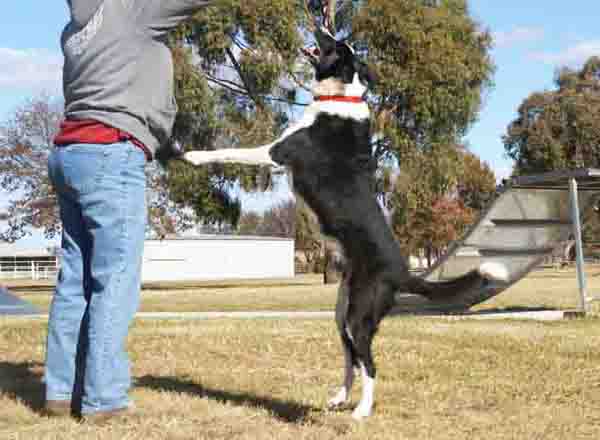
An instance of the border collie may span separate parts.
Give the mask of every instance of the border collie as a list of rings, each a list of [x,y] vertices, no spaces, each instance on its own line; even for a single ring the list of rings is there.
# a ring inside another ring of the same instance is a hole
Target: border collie
[[[316,72],[313,103],[307,107],[301,119],[272,143],[257,148],[223,149],[212,151],[193,151],[185,153],[183,159],[195,165],[214,163],[229,163],[282,166],[291,171],[293,189],[317,215],[324,233],[340,242],[347,261],[338,293],[336,320],[341,337],[345,359],[345,372],[342,388],[328,403],[331,408],[339,407],[348,402],[354,378],[354,367],[361,371],[362,379],[362,398],[352,414],[355,419],[361,419],[372,414],[376,372],[371,349],[372,341],[380,322],[393,307],[395,293],[400,292],[419,294],[431,299],[449,297],[469,289],[480,288],[489,282],[507,279],[507,270],[497,263],[484,263],[477,269],[450,281],[432,283],[411,275],[407,264],[379,206],[373,189],[375,164],[372,156],[369,107],[363,98],[369,84],[376,80],[369,68],[358,59],[349,44],[338,42],[326,28],[316,30],[317,48],[306,52]]]

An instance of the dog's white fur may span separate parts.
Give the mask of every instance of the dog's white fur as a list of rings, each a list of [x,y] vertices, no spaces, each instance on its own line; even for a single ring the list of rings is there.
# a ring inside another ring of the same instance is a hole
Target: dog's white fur
[[[496,262],[489,261],[481,264],[478,269],[478,272],[487,279],[505,283],[510,281],[510,275],[507,269],[503,264]]]
[[[362,393],[360,402],[353,412],[352,416],[356,421],[371,416],[374,402],[375,379],[370,377],[367,373],[365,366],[361,364],[360,368],[361,372],[362,386]]]

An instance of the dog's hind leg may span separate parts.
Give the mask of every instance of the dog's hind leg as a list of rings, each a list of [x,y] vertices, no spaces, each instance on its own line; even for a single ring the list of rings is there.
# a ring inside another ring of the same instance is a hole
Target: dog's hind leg
[[[348,342],[344,341],[344,336],[342,336],[343,344],[345,368],[344,369],[344,379],[343,384],[333,398],[328,401],[329,408],[334,409],[343,405],[350,400],[350,394],[354,381],[354,368],[352,350],[351,346]]]
[[[376,370],[372,355],[371,345],[376,329],[372,320],[360,313],[358,317],[349,316],[349,328],[348,333],[352,340],[354,350],[357,362],[360,368],[362,383],[361,382],[362,392],[360,402],[353,412],[352,417],[358,420],[371,416],[374,401]]]
[[[341,340],[344,353],[344,378],[343,383],[336,395],[328,401],[329,408],[336,408],[348,402],[350,398],[350,394],[354,379],[354,357],[352,343],[347,325],[347,318],[349,299],[349,284],[348,275],[345,273],[338,290],[338,297],[336,307],[336,321]]]
[[[393,304],[393,286],[380,280],[374,280],[366,283],[367,288],[351,293],[347,321],[349,338],[351,338],[355,362],[360,367],[362,382],[362,391],[361,400],[352,415],[354,419],[359,420],[370,416],[373,410],[376,378],[376,369],[372,353],[372,343],[380,322],[388,312]]]

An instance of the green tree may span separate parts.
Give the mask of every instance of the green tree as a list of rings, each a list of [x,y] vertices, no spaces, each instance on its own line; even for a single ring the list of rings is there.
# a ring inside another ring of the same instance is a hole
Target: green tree
[[[307,65],[299,63],[300,50],[303,45],[302,30],[306,28],[307,18],[304,7],[295,0],[274,0],[269,2],[254,0],[219,0],[214,6],[204,9],[171,36],[176,69],[176,94],[179,110],[175,125],[173,140],[185,150],[196,149],[215,149],[225,147],[253,147],[272,140],[287,123],[300,104],[297,95],[298,90],[307,87],[309,70]],[[240,217],[240,204],[231,190],[239,184],[246,191],[265,190],[276,184],[268,169],[215,164],[208,167],[196,168],[180,162],[171,162],[169,166],[169,188],[172,199],[184,206],[191,208],[199,218],[206,222],[225,222],[235,225]]]
[[[410,158],[403,162],[391,196],[393,209],[391,220],[393,230],[407,256],[411,254],[419,254],[423,250],[429,262],[443,252],[449,243],[460,238],[464,231],[477,217],[479,212],[495,192],[495,177],[487,164],[481,162],[476,156],[456,145],[450,145],[443,148],[439,146],[432,150],[413,152]]]
[[[211,149],[223,147],[251,147],[271,140],[287,125],[302,103],[302,91],[310,90],[312,71],[299,55],[301,48],[313,42],[311,34],[315,22],[330,25],[338,37],[347,39],[379,74],[379,83],[369,98],[373,111],[374,133],[373,144],[376,157],[382,165],[391,159],[403,160],[403,156],[415,149],[426,149],[437,143],[457,142],[475,120],[481,104],[481,96],[492,84],[490,79],[494,68],[489,56],[490,34],[471,18],[464,0],[427,1],[423,0],[305,1],[285,0],[265,1],[219,0],[214,7],[204,9],[172,37],[172,44],[177,55],[177,95],[180,111],[176,125],[175,140],[186,149]],[[274,182],[268,172],[233,166],[214,165],[197,169],[181,164],[172,164],[170,186],[174,199],[193,208],[199,217],[217,221],[235,221],[239,213],[237,201],[231,198],[229,190],[236,180],[247,190],[269,188]]]
[[[557,70],[554,90],[533,93],[519,106],[517,118],[511,122],[503,139],[506,152],[515,162],[514,174],[518,175],[543,172],[559,169],[582,167],[600,167],[600,57],[592,57],[578,70],[564,68]]]
[[[476,155],[466,150],[462,155],[458,169],[460,178],[456,181],[458,196],[465,206],[476,211],[481,211],[495,196],[497,187],[495,174],[487,163],[481,161]]]
[[[372,97],[376,133],[375,152],[379,158],[391,152],[400,161],[413,150],[427,150],[440,143],[446,145],[459,142],[476,119],[481,106],[482,96],[492,85],[491,79],[494,69],[489,53],[492,38],[469,14],[466,2],[462,0],[427,1],[421,0],[367,0],[361,3],[352,24],[352,35],[378,74],[379,79],[376,90]]]
[[[328,0],[324,18],[323,2],[288,0],[218,0],[214,6],[204,9],[170,35],[170,42],[175,60],[176,96],[179,109],[174,129],[173,142],[186,150],[195,148],[250,147],[272,140],[300,110],[305,100],[302,93],[310,90],[312,70],[300,55],[300,49],[313,41],[311,32],[316,22],[330,25],[340,37],[346,37],[378,72],[380,81],[368,98],[373,110],[374,152],[382,165],[394,160],[403,161],[415,151],[425,151],[439,144],[450,144],[463,134],[475,119],[481,102],[480,96],[491,86],[492,64],[488,54],[491,38],[470,16],[464,0],[427,1],[423,0]],[[180,162],[172,162],[168,167],[168,177],[157,170],[150,184],[161,191],[150,208],[152,223],[160,236],[196,222],[236,224],[240,216],[240,205],[231,190],[239,185],[249,191],[270,188],[277,182],[267,170],[227,165],[194,168]],[[306,220],[308,234],[296,233],[307,248],[315,249],[314,223]],[[28,219],[23,225],[56,225],[56,221],[36,220],[29,214],[18,218]],[[2,160],[8,163],[14,153],[3,138]],[[15,188],[8,171],[3,168],[4,188]],[[48,188],[47,183],[28,183],[31,188]],[[45,200],[43,196],[33,195],[24,199]],[[309,217],[300,209],[300,223]],[[20,211],[41,205],[18,206]]]
[[[555,89],[542,92],[535,92],[525,99],[519,107],[517,118],[511,122],[503,139],[506,152],[515,162],[513,174],[518,175],[532,174],[561,169],[569,169],[581,167],[600,167],[600,57],[595,56],[588,59],[580,69],[560,68],[555,75]],[[600,222],[599,213],[593,209],[583,213],[583,237],[586,242],[597,242],[600,237]]]

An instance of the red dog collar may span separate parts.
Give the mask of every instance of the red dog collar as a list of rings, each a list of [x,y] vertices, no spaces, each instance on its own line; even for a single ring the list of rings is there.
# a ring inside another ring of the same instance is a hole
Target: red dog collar
[[[362,97],[356,96],[333,95],[324,95],[320,96],[313,97],[315,101],[335,101],[339,102],[358,103],[363,103],[364,101]]]

